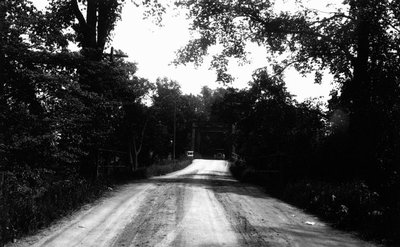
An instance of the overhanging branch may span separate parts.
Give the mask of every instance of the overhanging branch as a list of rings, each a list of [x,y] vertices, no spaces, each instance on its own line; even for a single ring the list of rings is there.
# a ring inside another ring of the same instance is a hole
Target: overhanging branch
[[[71,0],[71,4],[73,12],[78,20],[80,26],[85,29],[87,28],[87,24],[85,19],[82,13],[79,8],[79,6],[77,0]]]

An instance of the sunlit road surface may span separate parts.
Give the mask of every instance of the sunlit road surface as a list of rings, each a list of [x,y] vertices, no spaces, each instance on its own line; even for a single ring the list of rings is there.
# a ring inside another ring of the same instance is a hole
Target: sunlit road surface
[[[156,246],[304,246],[373,246],[350,235],[334,230],[316,218],[307,214],[292,206],[270,197],[259,188],[239,183],[230,176],[227,162],[218,160],[194,160],[193,164],[182,170],[168,175],[125,185],[111,192],[93,205],[88,205],[79,211],[37,234],[18,241],[8,246]]]

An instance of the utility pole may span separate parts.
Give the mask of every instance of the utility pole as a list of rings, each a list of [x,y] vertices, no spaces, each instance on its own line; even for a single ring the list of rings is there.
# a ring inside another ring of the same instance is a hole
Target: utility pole
[[[176,99],[174,102],[174,120],[173,133],[174,131],[173,136],[173,160],[175,163],[175,159],[176,145]]]
[[[5,71],[6,57],[5,52],[6,36],[7,32],[6,19],[7,12],[6,7],[6,2],[4,1],[0,1],[0,34],[1,32],[0,39],[0,96],[2,101],[5,99],[3,99],[5,87]]]
[[[123,57],[125,58],[129,56],[122,54],[114,54],[114,47],[111,47],[110,53],[104,53],[104,56],[109,56],[110,58],[110,60],[113,64],[114,60],[114,57],[120,58]]]

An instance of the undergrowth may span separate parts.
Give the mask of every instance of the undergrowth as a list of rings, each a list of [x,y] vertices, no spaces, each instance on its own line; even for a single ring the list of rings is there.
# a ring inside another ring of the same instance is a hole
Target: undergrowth
[[[5,173],[0,195],[0,246],[21,236],[35,231],[49,225],[52,221],[65,215],[72,210],[77,208],[83,204],[91,201],[99,197],[107,187],[106,182],[89,182],[81,177],[74,170],[66,170],[62,172],[57,172],[43,168],[34,168],[25,167],[12,170]]]
[[[179,159],[175,161],[169,160],[163,160],[159,162],[144,168],[141,168],[134,172],[134,177],[137,178],[148,178],[154,176],[158,176],[167,174],[184,168],[191,164],[192,160],[193,159],[189,159],[185,158],[183,159]]]
[[[400,205],[386,205],[382,202],[381,195],[367,186],[364,181],[359,180],[336,182],[311,179],[306,179],[282,183],[282,182],[267,176],[263,176],[254,169],[247,167],[241,162],[231,164],[230,169],[233,176],[243,182],[257,184],[262,186],[271,194],[286,202],[301,208],[322,218],[338,228],[357,232],[364,238],[380,242],[386,244],[396,246],[400,243],[400,238],[398,234],[400,231]]]
[[[148,178],[152,176],[163,175],[184,168],[190,164],[192,160],[186,159],[174,161],[163,161],[124,176],[104,177],[95,181],[89,181],[79,176],[77,171],[73,170],[64,170],[61,172],[56,172],[49,169],[39,168],[21,167],[5,173],[3,184],[0,190],[0,246],[22,236],[36,231],[49,225],[51,222],[64,216],[86,203],[91,202],[98,198],[111,186],[115,184],[128,182],[134,179]]]

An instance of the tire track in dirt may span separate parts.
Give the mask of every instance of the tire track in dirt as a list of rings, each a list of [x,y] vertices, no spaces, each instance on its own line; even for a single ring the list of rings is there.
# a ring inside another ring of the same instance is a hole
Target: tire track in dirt
[[[334,247],[338,246],[345,247],[356,247],[377,246],[371,243],[365,242],[348,233],[343,232],[333,229],[328,225],[312,215],[307,214],[301,210],[274,198],[270,197],[257,187],[241,184],[241,186],[235,186],[234,191],[230,185],[224,192],[224,188],[218,188],[217,197],[225,209],[231,223],[242,237],[242,246],[283,246],[306,247]],[[312,225],[305,223],[312,222]]]
[[[153,246],[166,236],[165,230],[171,228],[178,223],[183,217],[184,210],[182,201],[184,197],[184,187],[173,184],[165,184],[157,186],[158,189],[149,195],[141,205],[129,224],[124,229],[122,233],[117,237],[112,246]]]
[[[115,229],[120,221],[121,223],[121,218],[125,218],[130,217],[131,213],[138,205],[138,201],[132,200],[132,198],[137,198],[145,194],[151,193],[157,189],[153,187],[149,186],[139,193],[134,195],[127,196],[122,199],[123,203],[119,205],[117,205],[113,208],[109,209],[109,213],[103,216],[101,221],[99,221],[97,225],[87,232],[82,233],[84,236],[76,246],[88,246],[86,245],[95,246],[108,246],[110,239],[115,233]]]
[[[153,188],[150,184],[134,183],[124,186],[122,186],[118,189],[109,193],[103,198],[99,200],[93,205],[85,205],[82,209],[67,217],[55,223],[48,228],[41,231],[35,235],[21,240],[14,244],[6,245],[9,246],[70,246],[107,246],[109,242],[122,225],[126,222],[125,218],[131,214],[140,203],[143,195]]]
[[[263,227],[262,230],[257,229],[257,226],[254,226],[248,216],[250,214],[254,214],[254,213],[249,205],[242,205],[243,200],[238,201],[232,199],[228,193],[216,193],[216,197],[223,207],[230,222],[233,227],[240,236],[240,246],[256,246],[254,247],[269,246],[273,247],[277,246],[281,247],[286,246],[290,246],[289,242],[283,235],[278,232],[273,228]],[[262,224],[255,224],[259,226]]]
[[[157,245],[158,247],[171,246],[238,246],[237,237],[234,230],[225,216],[225,213],[222,207],[215,197],[214,193],[203,184],[199,185],[187,186],[188,193],[193,195],[191,200],[185,200],[186,213],[184,217],[174,230],[170,232],[163,242]]]

